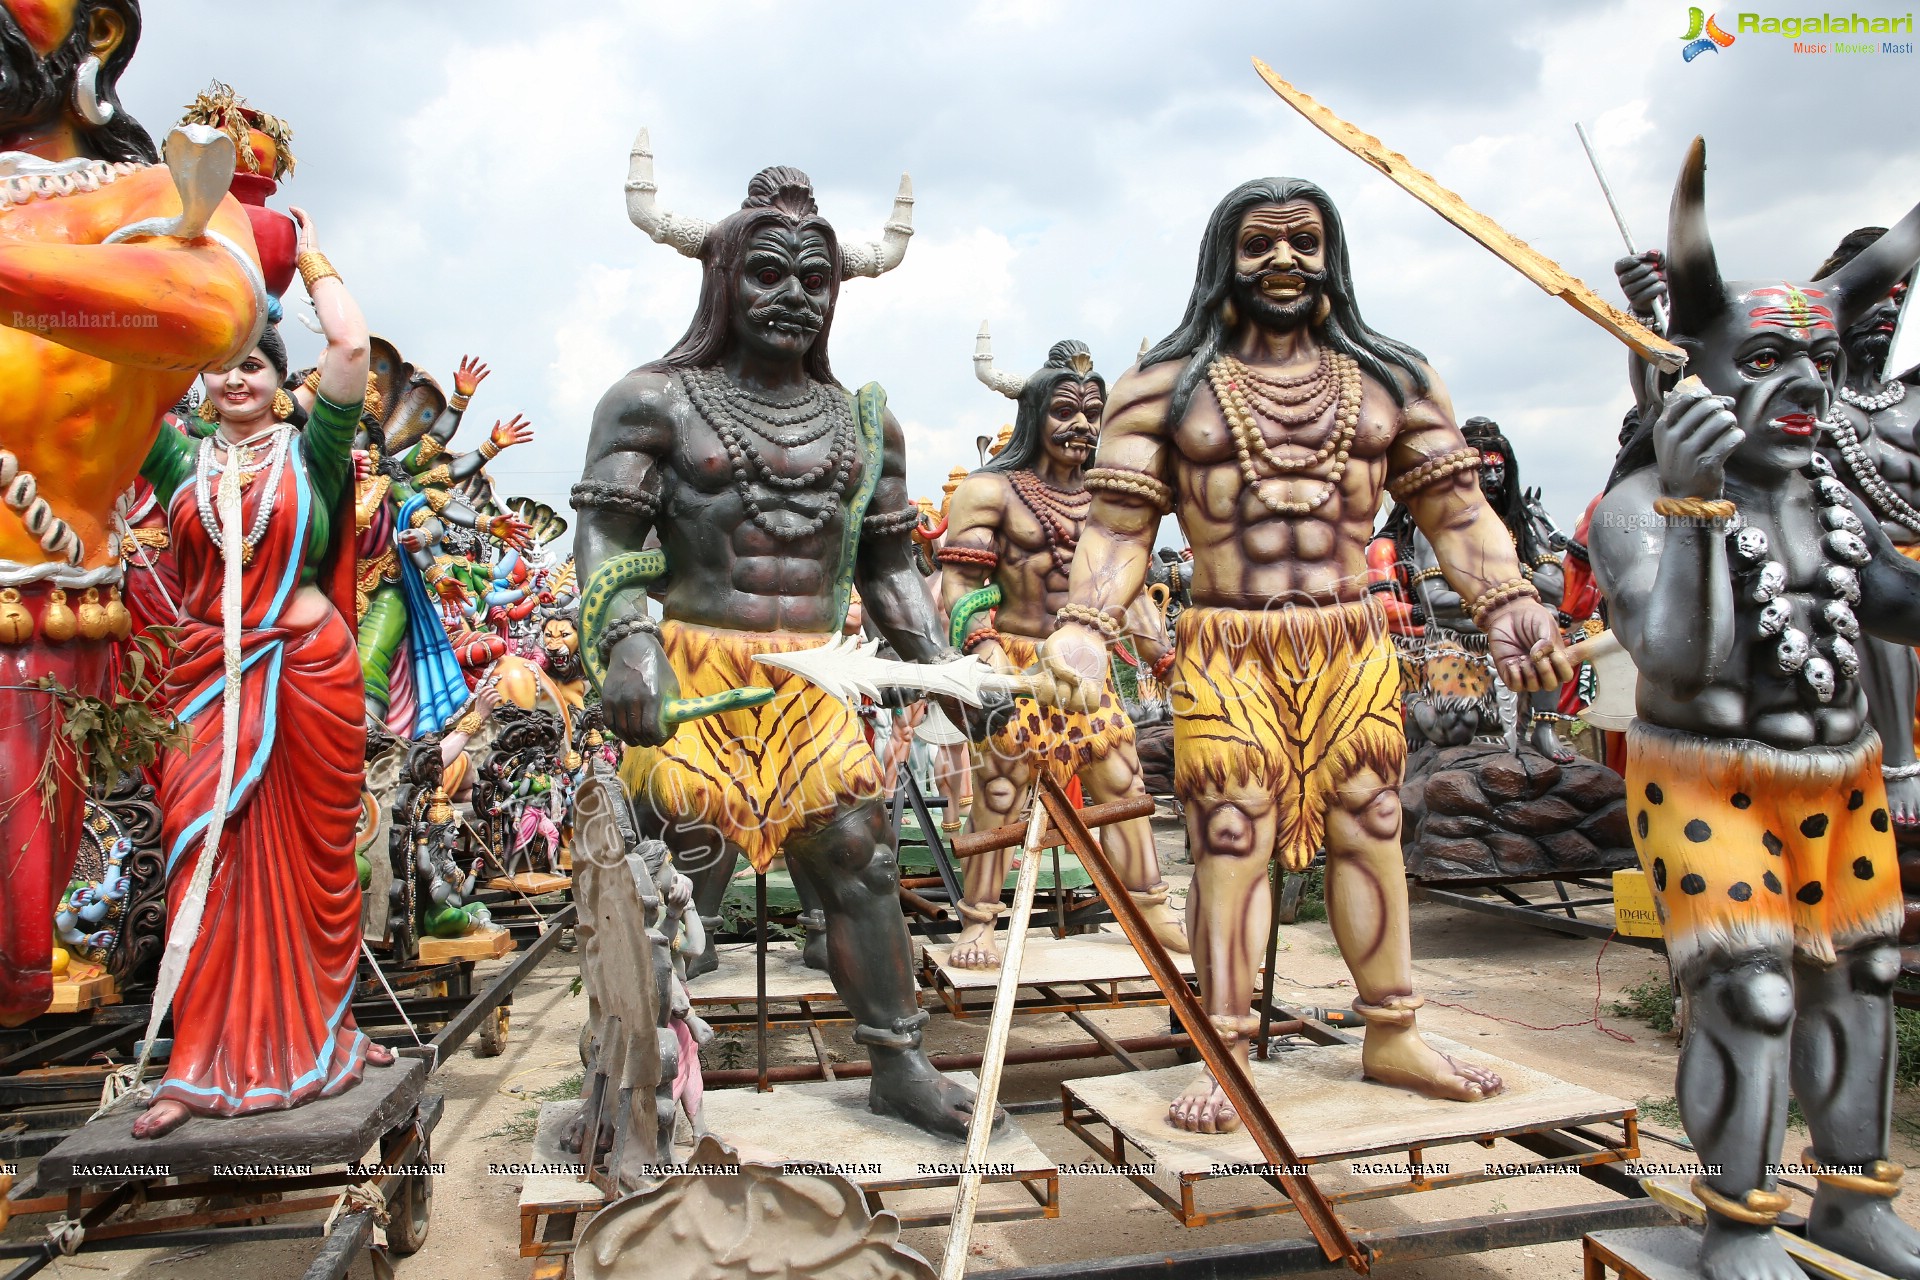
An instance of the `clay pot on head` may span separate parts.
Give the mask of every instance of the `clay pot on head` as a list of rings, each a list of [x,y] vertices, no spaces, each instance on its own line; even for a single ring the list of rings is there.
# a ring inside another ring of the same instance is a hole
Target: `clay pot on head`
[[[289,215],[266,206],[265,199],[277,191],[277,183],[265,174],[236,171],[230,185],[230,191],[241,204],[250,222],[261,261],[264,283],[269,293],[276,297],[282,296],[290,285],[295,269],[297,226]]]

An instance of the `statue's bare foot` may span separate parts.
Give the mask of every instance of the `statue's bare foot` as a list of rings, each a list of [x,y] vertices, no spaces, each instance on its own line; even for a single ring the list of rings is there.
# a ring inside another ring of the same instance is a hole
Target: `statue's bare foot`
[[[1578,753],[1564,740],[1551,721],[1539,721],[1532,728],[1531,741],[1534,749],[1559,764],[1571,763],[1579,758]]]
[[[973,1092],[949,1080],[936,1070],[921,1051],[876,1047],[871,1050],[873,1071],[868,1107],[877,1114],[895,1117],[927,1132],[965,1141],[973,1118],[975,1098]],[[1006,1112],[997,1108],[993,1126],[997,1130],[1006,1123]]]
[[[1175,954],[1189,954],[1190,946],[1183,920],[1170,903],[1162,901],[1142,908],[1142,915],[1154,936],[1165,949]]]
[[[396,1059],[394,1051],[369,1039],[367,1043],[365,1055],[366,1061],[369,1065],[382,1067],[392,1065]]]
[[[1363,1067],[1366,1078],[1432,1097],[1465,1102],[1478,1101],[1500,1092],[1505,1087],[1501,1077],[1490,1071],[1460,1062],[1428,1045],[1414,1027],[1369,1026],[1363,1045]]]
[[[947,962],[950,967],[965,969],[994,969],[1001,965],[1001,955],[997,948],[995,920],[970,921],[960,934],[950,951]]]
[[[1805,1274],[1786,1252],[1771,1227],[1729,1222],[1717,1214],[1709,1213],[1700,1255],[1699,1272],[1707,1280],[1806,1280]]]
[[[1203,1070],[1197,1079],[1170,1106],[1168,1120],[1174,1127],[1190,1132],[1213,1134],[1232,1132],[1240,1127],[1240,1118],[1224,1092],[1213,1079],[1211,1073]]]
[[[137,1139],[157,1138],[177,1128],[188,1120],[191,1114],[183,1104],[173,1099],[161,1099],[149,1105],[146,1111],[134,1122],[131,1135]]]
[[[1896,778],[1885,781],[1889,812],[1894,823],[1901,826],[1910,826],[1920,825],[1920,778]]]
[[[1902,1280],[1920,1280],[1920,1234],[1898,1217],[1889,1198],[1840,1189],[1822,1184],[1808,1218],[1807,1238],[1875,1271]]]

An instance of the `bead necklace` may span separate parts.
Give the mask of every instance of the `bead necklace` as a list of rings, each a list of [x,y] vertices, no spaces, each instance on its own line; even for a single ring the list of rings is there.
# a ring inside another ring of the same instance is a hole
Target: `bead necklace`
[[[1856,482],[1856,488],[1880,517],[1913,531],[1920,532],[1920,512],[1902,498],[1881,475],[1868,454],[1853,423],[1836,402],[1820,421],[1832,437],[1845,465]]]
[[[1765,531],[1736,516],[1727,533],[1730,561],[1753,602],[1763,606],[1756,623],[1760,638],[1775,640],[1774,665],[1781,674],[1799,674],[1821,705],[1833,701],[1837,678],[1853,679],[1859,671],[1859,655],[1854,643],[1861,633],[1853,608],[1860,600],[1859,570],[1870,558],[1864,527],[1848,501],[1848,490],[1835,478],[1830,462],[1816,453],[1807,472],[1820,508],[1821,550],[1827,563],[1819,575],[1819,589],[1827,597],[1818,614],[1816,639],[1792,624],[1793,609],[1783,596],[1788,586],[1788,570],[1782,562],[1769,558],[1770,545]]]
[[[268,471],[267,487],[259,498],[255,516],[242,542],[242,564],[250,563],[256,546],[265,534],[274,508],[292,439],[292,430],[280,424],[245,441],[235,443],[219,442],[228,456],[225,466],[215,465],[216,436],[203,437],[196,461],[195,494],[200,519],[217,553],[224,557],[224,546],[218,513],[211,493],[213,477],[227,466],[240,467],[245,484],[250,472]],[[248,449],[264,440],[268,442],[266,454],[257,463],[251,459]]]
[[[793,448],[817,441],[837,424],[824,386],[810,381],[801,399],[789,402],[777,402],[733,385],[719,369],[687,369],[683,380],[688,384],[690,397],[704,402],[706,406],[725,405],[724,411],[735,420],[780,447]],[[778,428],[817,423],[813,429],[786,435],[778,434]]]
[[[0,156],[0,209],[29,203],[36,199],[53,199],[74,194],[95,191],[148,166],[134,162],[108,162],[90,159],[53,162],[14,151]]]
[[[1323,348],[1314,368],[1297,378],[1289,380],[1270,379],[1232,356],[1223,356],[1230,378],[1255,406],[1268,410],[1262,417],[1286,426],[1300,426],[1317,421],[1341,388],[1341,379],[1327,376],[1333,355],[1330,349]]]
[[[1086,490],[1070,493],[1047,483],[1032,471],[1016,470],[1008,473],[1008,478],[1016,494],[1038,520],[1055,565],[1071,560],[1091,505],[1091,494]]]
[[[1844,385],[1840,387],[1838,394],[1840,399],[1869,413],[1878,412],[1901,402],[1906,398],[1906,387],[1903,381],[1896,379],[1885,384],[1880,392],[1872,396],[1865,396]]]
[[[1328,377],[1339,389],[1333,403],[1333,426],[1324,444],[1303,459],[1283,459],[1274,454],[1261,427],[1263,416],[1248,400],[1226,360],[1216,359],[1208,367],[1209,382],[1234,438],[1243,479],[1262,503],[1277,516],[1305,516],[1325,505],[1337,491],[1346,470],[1360,415],[1361,385],[1357,362],[1343,353],[1334,353],[1328,363]],[[1326,486],[1315,498],[1304,502],[1272,498],[1263,488],[1273,477],[1261,477],[1254,463],[1255,453],[1277,474],[1306,472],[1332,458],[1332,468],[1326,475],[1314,477]]]
[[[775,473],[748,437],[748,429],[734,413],[734,401],[705,395],[706,387],[693,377],[683,377],[693,409],[715,432],[730,458],[733,486],[754,524],[777,541],[796,541],[816,535],[840,509],[856,478],[859,458],[858,434],[849,405],[842,396],[827,394],[822,405],[826,426],[810,438],[817,441],[831,430],[835,436],[827,457],[800,476],[790,477]],[[796,492],[810,490],[831,473],[831,492],[820,495],[828,499],[814,516],[803,517],[787,512],[800,523],[794,528],[781,528],[772,522],[753,491],[754,478],[771,487]]]

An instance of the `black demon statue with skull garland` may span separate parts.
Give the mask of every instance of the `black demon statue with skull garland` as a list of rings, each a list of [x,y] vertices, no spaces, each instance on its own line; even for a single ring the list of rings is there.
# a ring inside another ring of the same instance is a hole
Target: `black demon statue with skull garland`
[[[1908,645],[1920,638],[1920,568],[1899,553],[1814,447],[1842,355],[1841,333],[1882,300],[1920,256],[1920,208],[1849,264],[1818,282],[1723,282],[1705,223],[1704,146],[1695,140],[1675,191],[1667,254],[1674,340],[1689,350],[1691,376],[1669,392],[1627,443],[1592,526],[1592,560],[1618,635],[1639,666],[1638,715],[1628,743],[1627,798],[1640,857],[1658,892],[1671,957],[1692,1017],[1676,1085],[1682,1116],[1706,1172],[1694,1185],[1709,1210],[1700,1270],[1715,1280],[1797,1280],[1801,1275],[1771,1231],[1786,1202],[1771,1174],[1784,1136],[1789,1081],[1807,1116],[1819,1187],[1807,1225],[1810,1239],[1893,1276],[1920,1277],[1920,1237],[1892,1212],[1901,1170],[1886,1160],[1894,1060],[1892,1005],[1902,907],[1880,752],[1857,674],[1862,631]]]

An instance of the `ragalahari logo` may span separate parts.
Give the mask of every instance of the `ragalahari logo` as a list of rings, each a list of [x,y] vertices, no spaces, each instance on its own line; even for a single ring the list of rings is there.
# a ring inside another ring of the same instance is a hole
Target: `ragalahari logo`
[[[1683,59],[1689,63],[1702,53],[1718,51],[1734,43],[1735,37],[1720,27],[1716,21],[1717,15],[1710,15],[1698,7],[1690,7],[1687,31],[1680,38],[1685,42],[1682,52]]]

